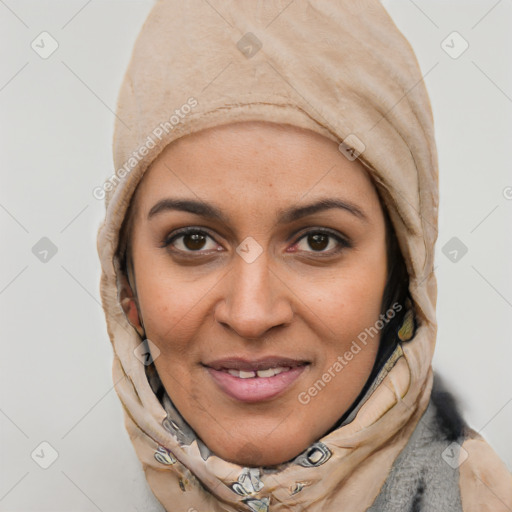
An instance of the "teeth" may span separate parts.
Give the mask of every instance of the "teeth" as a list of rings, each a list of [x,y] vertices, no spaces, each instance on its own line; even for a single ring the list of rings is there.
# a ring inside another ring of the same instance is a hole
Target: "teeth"
[[[256,377],[256,372],[252,371],[246,372],[248,371],[240,371],[232,369],[229,369],[228,372],[231,375],[239,378],[243,378],[243,379]]]
[[[239,377],[243,379],[256,377],[256,375],[254,371],[240,371],[239,373]]]
[[[260,370],[256,372],[258,377],[262,378],[271,377],[275,375],[275,369],[271,368],[264,370]]]
[[[240,378],[244,379],[257,377],[262,378],[267,378],[272,377],[286,371],[291,369],[288,367],[277,367],[271,368],[265,370],[251,371],[240,371],[232,369],[228,369],[227,372],[231,375]]]

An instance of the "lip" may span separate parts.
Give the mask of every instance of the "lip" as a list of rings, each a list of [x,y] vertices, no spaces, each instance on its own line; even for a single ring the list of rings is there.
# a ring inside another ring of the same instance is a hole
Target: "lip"
[[[230,397],[242,402],[253,403],[269,400],[283,393],[292,386],[292,385],[309,366],[309,361],[273,356],[255,360],[236,357],[216,360],[203,365],[219,388]],[[240,378],[229,374],[226,370],[251,371],[265,370],[273,367],[280,367],[289,368],[288,370],[271,377]]]
[[[268,356],[268,357],[256,359],[248,359],[241,357],[234,357],[215,360],[208,363],[204,363],[204,365],[215,370],[226,370],[230,369],[248,371],[252,371],[263,370],[272,367],[287,367],[294,368],[309,363],[309,361],[290,358],[286,358],[277,356]]]

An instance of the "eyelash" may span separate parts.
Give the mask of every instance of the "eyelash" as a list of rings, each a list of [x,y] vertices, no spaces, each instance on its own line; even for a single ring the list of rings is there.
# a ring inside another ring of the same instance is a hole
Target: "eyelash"
[[[341,237],[335,232],[325,228],[314,228],[304,233],[292,244],[295,245],[305,238],[311,235],[318,234],[326,235],[333,239],[338,243],[338,247],[334,250],[328,251],[305,251],[318,255],[332,255],[337,254],[344,249],[352,248],[352,244],[346,239]],[[186,227],[176,232],[164,240],[162,247],[166,248],[178,239],[191,234],[203,234],[215,241],[215,240],[208,232],[203,229],[192,227]],[[185,251],[180,249],[175,249],[173,250],[183,254],[191,255],[198,254],[203,254],[200,250],[196,251],[190,250]]]

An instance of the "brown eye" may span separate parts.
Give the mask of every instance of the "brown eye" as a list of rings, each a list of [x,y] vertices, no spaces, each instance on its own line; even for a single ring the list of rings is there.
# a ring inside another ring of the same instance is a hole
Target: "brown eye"
[[[211,236],[204,231],[192,228],[188,228],[176,233],[164,242],[163,247],[170,247],[179,252],[189,253],[215,249],[217,245]]]
[[[198,250],[202,249],[205,243],[207,237],[201,233],[194,233],[188,234],[183,236],[183,244],[187,249],[194,250]]]
[[[329,236],[324,234],[315,234],[311,235],[308,235],[307,240],[308,240],[308,244],[310,248],[316,251],[322,251],[328,246],[329,242]]]
[[[334,254],[346,248],[351,247],[351,243],[334,232],[322,230],[317,230],[315,231],[311,231],[300,238],[296,244],[297,248],[302,251],[326,254]]]

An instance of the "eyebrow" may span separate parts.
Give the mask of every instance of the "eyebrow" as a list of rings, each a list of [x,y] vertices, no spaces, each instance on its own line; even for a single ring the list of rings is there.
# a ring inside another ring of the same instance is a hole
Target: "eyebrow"
[[[370,221],[367,216],[358,206],[350,202],[336,198],[324,198],[303,206],[293,206],[280,211],[277,224],[285,224],[319,212],[335,208],[347,211],[366,223]],[[197,200],[165,198],[157,202],[151,209],[148,214],[147,219],[150,220],[157,215],[166,211],[182,211],[217,220],[227,224],[229,220],[220,209],[209,203]]]

